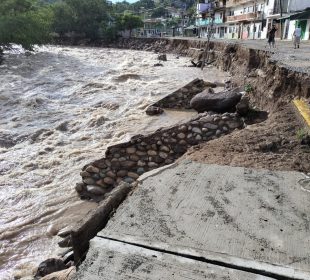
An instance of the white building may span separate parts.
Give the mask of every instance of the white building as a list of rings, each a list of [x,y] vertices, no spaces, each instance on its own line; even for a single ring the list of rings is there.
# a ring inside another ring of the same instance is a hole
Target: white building
[[[310,24],[310,11],[306,13],[305,9],[310,8],[310,0],[280,0],[266,0],[265,12],[267,21],[266,25],[265,36],[266,38],[267,29],[273,24],[275,24],[278,30],[276,37],[281,37],[284,39],[289,39],[289,40],[293,38],[293,33],[297,25],[301,26],[302,32],[302,39],[309,40],[310,32],[309,34]]]
[[[245,39],[253,39],[262,38],[263,30],[265,24],[264,22],[265,0],[227,0],[226,5],[226,21],[227,31],[225,35],[226,38]]]
[[[205,0],[204,3],[197,3],[197,12],[196,25],[199,30],[199,37],[207,37],[211,23],[210,10],[214,11],[213,28],[213,38],[224,38],[225,36],[225,0],[211,1],[213,0]]]
[[[198,0],[203,3],[197,4],[197,16],[196,24],[199,28],[201,37],[206,37],[211,23],[210,14],[213,9],[214,19],[213,38],[241,39],[266,39],[268,30],[273,25],[277,27],[276,38],[292,39],[294,30],[298,24],[302,30],[302,40],[310,40],[310,0],[223,0],[219,1],[205,0]]]

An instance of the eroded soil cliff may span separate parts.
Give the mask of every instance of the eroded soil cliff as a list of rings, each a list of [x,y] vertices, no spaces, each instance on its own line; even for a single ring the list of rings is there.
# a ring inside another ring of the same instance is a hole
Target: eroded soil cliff
[[[309,101],[310,95],[310,78],[308,74],[302,71],[297,71],[284,66],[272,59],[270,51],[249,48],[236,44],[221,42],[212,42],[210,46],[213,64],[222,70],[231,72],[231,81],[234,85],[249,88],[252,107],[267,111],[268,119],[264,122],[249,126],[245,129],[197,146],[191,149],[184,157],[203,162],[237,166],[264,168],[272,170],[293,170],[305,172],[310,172],[310,149],[309,144],[301,144],[300,131],[304,131],[306,126],[298,116],[291,102],[295,98],[303,98]],[[206,41],[177,39],[134,39],[119,41],[117,47],[139,49],[160,52],[174,53],[180,55],[185,55],[196,59],[199,54],[199,49],[206,47]]]

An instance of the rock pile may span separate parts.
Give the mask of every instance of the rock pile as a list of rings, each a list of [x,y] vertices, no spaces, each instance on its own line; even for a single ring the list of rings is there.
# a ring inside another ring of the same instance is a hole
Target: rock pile
[[[213,88],[217,86],[215,83],[207,82],[201,79],[196,79],[183,87],[163,98],[157,102],[153,104],[147,109],[146,113],[150,115],[154,115],[157,111],[153,108],[160,108],[181,109],[191,109],[190,103],[191,99],[197,94],[201,92],[207,88]],[[158,114],[160,114],[163,112],[161,110],[157,110]]]
[[[214,114],[205,113],[199,115],[188,122],[168,128],[160,130],[148,135],[137,135],[128,142],[109,147],[106,152],[105,158],[103,158],[85,166],[81,172],[82,182],[77,184],[76,189],[82,198],[90,198],[98,200],[103,199],[106,193],[110,192],[114,187],[122,181],[129,183],[133,183],[140,175],[150,170],[172,163],[178,158],[186,152],[189,147],[219,137],[236,129],[242,128],[244,124],[242,119],[236,113]]]

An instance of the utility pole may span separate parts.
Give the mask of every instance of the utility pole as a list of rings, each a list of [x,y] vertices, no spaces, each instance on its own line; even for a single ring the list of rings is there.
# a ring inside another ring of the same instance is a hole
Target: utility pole
[[[182,37],[184,37],[184,14],[182,9],[181,14],[181,23]]]
[[[280,8],[280,39],[282,40],[283,39],[282,24],[282,14],[283,16],[282,7],[282,0],[279,0]]]
[[[198,10],[199,0],[197,0],[196,8],[197,6],[196,11],[196,19],[198,24],[197,29],[197,37],[200,38],[200,19]]]
[[[253,40],[255,40],[255,36],[256,26],[255,22],[257,17],[257,9],[256,4],[257,6],[257,2],[258,1],[254,0],[254,4],[253,8],[254,10],[254,14],[253,29]]]
[[[206,47],[203,53],[201,68],[202,71],[205,65],[206,61],[208,62],[209,57],[210,41],[212,35],[214,22],[215,15],[214,6],[214,1],[212,1],[211,4],[212,5],[209,14],[211,15],[209,16],[211,19],[211,24],[209,30],[208,29],[207,42]]]

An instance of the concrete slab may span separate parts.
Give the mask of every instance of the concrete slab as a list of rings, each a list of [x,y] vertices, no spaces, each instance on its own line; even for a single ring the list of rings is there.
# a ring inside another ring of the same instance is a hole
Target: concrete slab
[[[265,272],[293,279],[310,279],[310,244],[309,217],[310,193],[301,185],[306,176],[297,172],[279,172],[213,165],[209,165],[186,161],[166,168],[143,180],[134,192],[121,206],[105,228],[97,236],[110,238],[139,245],[144,245],[157,250],[164,250],[203,258],[207,261],[215,261],[246,269]]]
[[[191,279],[200,280],[204,279],[223,280],[238,280],[242,279],[255,280],[266,280],[271,278],[266,277],[250,273],[213,265],[181,257],[167,254],[113,241],[111,241],[96,237],[90,242],[90,249],[87,255],[87,259],[82,265],[75,279],[94,280],[106,280],[151,279],[175,279],[179,280],[184,279]]]

